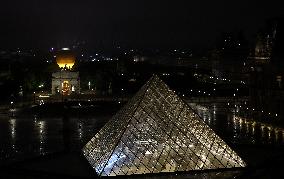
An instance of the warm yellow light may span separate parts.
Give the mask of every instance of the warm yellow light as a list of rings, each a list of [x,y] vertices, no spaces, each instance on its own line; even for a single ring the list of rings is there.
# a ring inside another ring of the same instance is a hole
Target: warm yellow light
[[[73,52],[67,51],[61,51],[61,52],[57,54],[56,59],[56,61],[59,67],[61,68],[72,69],[73,65],[74,67],[75,61],[75,56],[71,53]]]
[[[69,57],[62,57],[57,59],[57,63],[60,68],[65,68],[65,67],[69,69],[70,69],[74,66],[75,62],[75,58]]]

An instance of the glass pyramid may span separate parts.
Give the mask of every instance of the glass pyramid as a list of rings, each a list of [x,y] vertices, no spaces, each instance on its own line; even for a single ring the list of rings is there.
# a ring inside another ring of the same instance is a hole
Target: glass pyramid
[[[198,170],[242,167],[246,166],[245,162],[218,136],[215,133],[198,115],[161,80],[155,74],[140,90],[101,130],[84,146],[83,153],[91,165],[100,176],[110,176],[168,172],[172,172]]]

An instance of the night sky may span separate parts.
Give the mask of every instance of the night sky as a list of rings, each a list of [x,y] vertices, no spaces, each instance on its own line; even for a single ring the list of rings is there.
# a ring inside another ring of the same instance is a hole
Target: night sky
[[[1,2],[0,11],[0,20],[1,24],[0,33],[1,48],[10,47],[48,47],[55,44],[62,45],[70,44],[74,41],[86,41],[92,43],[103,43],[109,46],[115,43],[137,47],[182,46],[207,47],[213,45],[216,38],[220,33],[224,32],[244,30],[248,38],[252,38],[254,33],[256,33],[260,26],[264,24],[267,18],[279,16],[283,17],[284,8],[281,4],[281,1],[275,1],[271,0],[262,2],[255,0],[240,0],[236,1],[222,0],[185,1],[175,0],[169,1],[163,0],[147,0],[149,1],[127,0],[51,0],[6,0],[6,2]]]

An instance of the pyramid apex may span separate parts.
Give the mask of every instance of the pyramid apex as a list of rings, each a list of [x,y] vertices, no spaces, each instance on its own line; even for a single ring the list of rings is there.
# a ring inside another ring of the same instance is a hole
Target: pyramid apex
[[[152,80],[156,80],[160,79],[158,75],[156,74],[152,74],[151,78],[149,79]]]
[[[109,176],[138,174],[200,170],[241,167],[246,167],[245,162],[215,133],[197,114],[162,81],[158,76],[154,74],[132,99],[89,141],[83,149],[83,152],[88,161],[100,176]]]

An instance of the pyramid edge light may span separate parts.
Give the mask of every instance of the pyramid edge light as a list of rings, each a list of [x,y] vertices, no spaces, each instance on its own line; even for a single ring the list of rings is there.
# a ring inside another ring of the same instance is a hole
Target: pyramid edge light
[[[127,127],[128,126],[125,126],[127,123],[131,118],[133,112],[135,111],[138,104],[141,100],[147,89],[147,88],[154,76],[146,83],[146,84],[142,86],[140,90],[137,92],[135,96],[128,101],[128,103],[121,108],[104,126],[84,147],[83,149],[83,153],[86,158],[89,162],[92,167],[96,170],[97,174],[100,174],[105,164],[104,162],[100,164],[100,161],[102,161],[111,156],[108,155],[111,155],[111,151],[114,150],[115,145],[121,137],[121,135],[117,135]],[[96,163],[94,159],[98,159]],[[125,120],[118,120],[122,118]],[[112,131],[108,133],[107,132],[107,131]],[[99,140],[102,138],[104,140]],[[131,107],[128,109],[126,108]],[[133,109],[132,114],[131,112]],[[116,124],[118,125],[113,125]],[[102,144],[104,145],[99,145]],[[108,146],[107,148],[105,147]]]
[[[83,153],[91,165],[96,171],[98,175],[104,176],[142,174],[150,173],[171,172],[213,169],[240,167],[246,167],[245,163],[210,127],[179,97],[161,80],[155,74],[120,111],[83,147]]]

